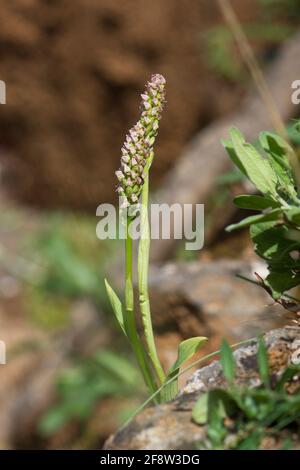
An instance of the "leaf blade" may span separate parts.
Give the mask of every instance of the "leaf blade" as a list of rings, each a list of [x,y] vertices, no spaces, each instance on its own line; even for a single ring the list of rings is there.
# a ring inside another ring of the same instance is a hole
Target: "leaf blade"
[[[232,350],[229,344],[226,340],[223,340],[221,346],[221,355],[220,360],[222,367],[224,375],[227,380],[230,384],[233,382],[235,373],[235,362]]]
[[[116,318],[119,325],[125,335],[127,336],[125,329],[122,304],[120,300],[117,295],[108,282],[107,279],[104,279],[105,286],[108,297],[110,301],[111,306]]]
[[[280,204],[275,201],[271,198],[263,196],[255,195],[240,195],[235,197],[233,201],[236,206],[243,209],[258,210],[264,210],[270,208],[274,209],[280,207]]]
[[[183,341],[179,344],[178,349],[177,359],[176,360],[169,370],[166,379],[168,381],[178,374],[181,366],[193,356],[203,345],[207,341],[207,337],[194,337]],[[166,401],[170,401],[177,395],[178,391],[178,384],[177,380],[175,380],[167,385],[163,391]]]
[[[276,221],[281,213],[283,211],[279,208],[273,210],[266,214],[259,214],[247,217],[238,223],[227,226],[226,229],[227,232],[231,232],[231,231],[250,226],[250,225],[259,223],[264,222]]]
[[[257,358],[258,366],[260,377],[262,381],[266,387],[269,387],[270,383],[269,382],[269,371],[268,356],[266,347],[262,337],[258,337],[258,345]]]
[[[241,164],[244,168],[248,177],[256,187],[260,191],[264,194],[272,195],[276,198],[277,193],[276,191],[277,177],[275,172],[271,166],[268,160],[264,159],[252,145],[246,142],[241,132],[235,128],[231,128],[230,134],[234,150]]]

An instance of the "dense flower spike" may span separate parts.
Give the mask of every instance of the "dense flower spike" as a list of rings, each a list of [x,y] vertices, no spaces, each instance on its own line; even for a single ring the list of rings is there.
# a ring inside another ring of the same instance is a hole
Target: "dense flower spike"
[[[141,192],[145,175],[144,170],[148,158],[152,155],[155,139],[157,134],[162,111],[165,100],[165,78],[159,74],[154,74],[146,85],[146,89],[142,95],[141,116],[138,122],[130,130],[127,136],[121,151],[121,168],[116,173],[119,184],[117,191],[124,200],[124,204],[126,207],[137,203]]]

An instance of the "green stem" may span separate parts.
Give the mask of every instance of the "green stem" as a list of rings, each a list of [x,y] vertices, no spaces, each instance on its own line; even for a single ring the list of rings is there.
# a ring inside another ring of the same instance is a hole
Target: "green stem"
[[[141,315],[144,331],[144,335],[148,353],[155,371],[159,380],[160,384],[164,383],[166,377],[158,356],[155,343],[151,317],[149,296],[148,289],[149,254],[150,250],[150,231],[148,215],[149,182],[149,170],[153,156],[149,161],[148,165],[145,170],[146,175],[143,186],[141,202],[141,220],[140,224],[141,228],[141,234],[138,253],[138,278],[139,298]]]
[[[124,320],[125,324],[125,330],[134,352],[143,376],[146,384],[152,394],[157,388],[150,369],[147,363],[147,358],[141,341],[137,331],[134,313],[134,301],[133,280],[132,257],[132,239],[130,235],[130,229],[131,219],[127,217],[126,230],[125,255],[126,261],[125,291],[125,297],[126,315]]]

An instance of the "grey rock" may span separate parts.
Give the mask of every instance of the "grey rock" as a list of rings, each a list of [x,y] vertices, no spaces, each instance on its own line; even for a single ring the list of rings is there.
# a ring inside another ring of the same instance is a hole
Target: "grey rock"
[[[152,266],[150,273],[150,282],[151,304],[154,326],[157,333],[162,335],[165,331],[172,332],[177,332],[181,338],[187,338],[198,335],[207,336],[211,338],[223,336],[234,342],[254,336],[261,332],[282,326],[286,323],[283,317],[283,308],[271,302],[273,301],[262,288],[237,277],[240,274],[253,279],[253,274],[256,270],[264,277],[265,266],[259,261],[249,262],[223,259],[216,261],[177,263],[168,263],[161,266]]]

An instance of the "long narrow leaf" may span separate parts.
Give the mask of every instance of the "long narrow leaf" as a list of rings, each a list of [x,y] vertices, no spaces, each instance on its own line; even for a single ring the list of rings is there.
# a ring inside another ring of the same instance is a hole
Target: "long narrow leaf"
[[[290,157],[293,153],[293,149],[282,137],[270,132],[262,132],[259,139],[262,147],[268,155],[270,163],[277,175],[278,180],[281,184],[277,187],[279,192],[285,191],[291,198],[295,199],[297,195],[295,188],[295,184],[292,167],[290,161]]]
[[[107,294],[110,301],[111,306],[117,320],[117,321],[123,332],[126,336],[126,333],[124,325],[123,313],[122,304],[117,295],[109,284],[107,280],[105,279],[104,281]]]
[[[234,379],[235,369],[235,362],[232,350],[230,346],[226,340],[223,340],[221,346],[221,353],[220,360],[222,367],[224,375],[227,380],[230,384],[232,383]]]
[[[260,336],[258,339],[258,345],[257,360],[259,372],[262,381],[267,388],[269,385],[269,373],[268,356],[266,347],[264,342],[262,338]]]

